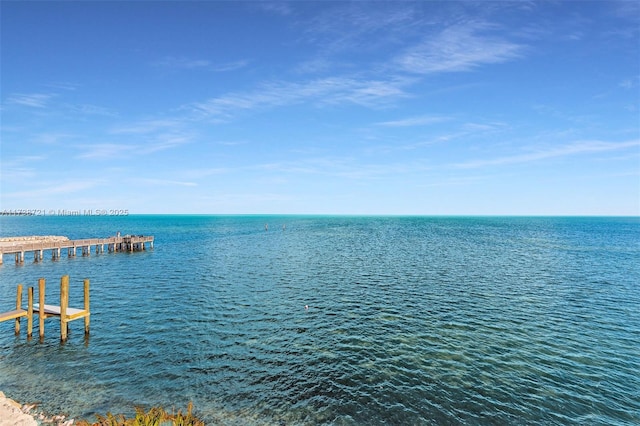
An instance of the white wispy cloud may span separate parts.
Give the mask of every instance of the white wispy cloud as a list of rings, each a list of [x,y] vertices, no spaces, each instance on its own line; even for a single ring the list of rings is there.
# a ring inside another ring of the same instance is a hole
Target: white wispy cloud
[[[450,26],[434,36],[428,37],[421,43],[408,49],[394,60],[402,70],[413,73],[422,74],[445,72],[467,71],[481,65],[504,62],[519,57],[525,47],[497,36],[486,35],[482,32],[490,28],[486,24],[466,24]]]
[[[336,175],[336,173],[329,171],[329,169],[338,170],[353,170],[351,160],[343,158],[333,158],[311,157],[309,158],[300,158],[296,160],[264,163],[245,164],[223,167],[195,168],[191,168],[184,170],[180,173],[181,177],[188,180],[202,181],[213,176],[230,175],[236,174],[244,176],[257,171],[261,173],[261,182],[268,178],[272,183],[279,179],[286,180],[283,176],[299,175]]]
[[[417,187],[428,188],[446,187],[459,186],[466,186],[479,183],[487,179],[487,176],[457,176],[453,177],[449,176],[438,176],[432,179],[428,179],[423,182],[416,185]]]
[[[254,4],[258,8],[264,11],[278,15],[287,16],[293,13],[293,11],[289,2],[273,1],[261,1]]]
[[[3,167],[9,167],[21,165],[28,164],[39,161],[46,160],[48,157],[44,155],[22,155],[20,156],[13,157],[10,159],[6,160],[3,157],[1,163]]]
[[[50,93],[14,94],[8,97],[7,104],[20,105],[37,109],[42,110],[46,109],[46,112],[79,115],[96,115],[114,117],[119,114],[111,109],[91,104],[77,104],[64,102],[64,93],[55,93]],[[56,85],[50,85],[50,86],[69,91],[76,90],[71,88],[60,87]],[[51,102],[55,99],[58,102]]]
[[[387,137],[381,138],[385,142],[378,145],[372,144],[366,147],[367,154],[376,155],[386,155],[395,152],[409,151],[421,149],[432,145],[449,143],[458,140],[467,140],[501,132],[508,128],[507,124],[499,122],[486,122],[484,123],[472,122],[449,125],[444,129],[438,129],[438,132],[433,131],[413,133],[414,138],[403,136],[401,140],[391,140]],[[414,127],[421,126],[425,127],[444,122],[449,124],[455,117],[426,115],[391,121],[376,123],[378,126],[389,127],[393,129],[405,127]]]
[[[422,126],[426,126],[447,121],[451,119],[450,117],[442,116],[426,115],[422,115],[424,116],[419,116],[376,123],[375,124],[379,126],[390,127],[405,127]]]
[[[359,53],[377,51],[383,46],[392,45],[403,39],[419,19],[415,16],[415,11],[411,3],[399,2],[392,3],[374,2],[351,2],[347,3],[339,2],[331,2],[320,13],[316,14],[310,19],[298,21],[298,25],[303,28],[305,41],[317,46],[326,54],[339,54],[355,51]]]
[[[505,156],[489,159],[474,160],[462,163],[455,164],[455,168],[468,169],[479,168],[493,166],[499,166],[534,162],[552,158],[564,157],[576,155],[606,152],[640,147],[640,140],[633,140],[622,142],[588,141],[581,141],[557,147],[541,150],[536,150],[528,153]]]
[[[381,71],[387,74],[381,52],[396,51],[417,28],[421,18],[416,16],[414,4],[406,2],[396,2],[392,4],[381,2],[330,2],[310,17],[297,15],[293,25],[300,30],[301,37],[292,42],[304,44],[310,56],[293,68],[294,72],[301,74],[315,74],[347,72],[356,68],[362,68],[362,64],[371,61],[366,66],[373,75]]]
[[[250,62],[246,60],[240,60],[236,61],[229,62],[212,64],[210,68],[212,71],[221,72],[234,71],[246,67]]]
[[[632,89],[638,86],[638,84],[640,81],[640,76],[636,76],[635,78],[628,78],[623,80],[619,83],[619,87],[625,89]]]
[[[149,120],[143,120],[128,124],[124,124],[111,128],[110,133],[113,134],[148,134],[166,130],[167,129],[173,129],[183,124],[182,121],[175,119],[153,119]]]
[[[22,191],[10,192],[6,192],[2,195],[8,199],[25,199],[34,198],[45,199],[55,195],[55,196],[71,194],[94,188],[104,183],[104,180],[99,179],[75,180],[67,181],[59,181],[51,185],[40,185],[35,189],[31,189]]]
[[[192,69],[209,67],[211,65],[211,61],[207,60],[197,59],[191,59],[183,57],[176,57],[168,56],[154,63],[154,65],[162,67],[172,68],[179,69]]]
[[[362,79],[343,77],[332,77],[300,83],[292,82],[280,82],[266,83],[253,91],[233,93],[198,103],[192,104],[186,107],[209,118],[227,119],[240,111],[285,106],[306,103],[318,105],[349,103],[370,107],[376,107],[384,104],[389,101],[408,96],[404,89],[408,83],[406,79],[392,79],[388,80]]]
[[[44,155],[19,155],[21,156],[11,157],[4,156],[0,157],[0,169],[2,172],[0,182],[6,183],[9,182],[22,182],[26,179],[30,179],[36,176],[38,169],[35,164],[46,160],[48,157]]]
[[[160,134],[147,137],[135,144],[127,143],[87,143],[76,147],[82,152],[75,157],[79,159],[106,160],[107,159],[122,159],[135,158],[144,155],[175,148],[191,142],[193,136],[185,134],[177,134],[168,133],[166,134]]]
[[[113,117],[117,117],[119,114],[115,111],[111,109],[95,105],[89,104],[65,104],[63,107],[68,110],[73,114],[92,115],[98,116]]]
[[[98,147],[91,149],[92,155],[88,158],[110,158],[115,154],[120,155],[118,147],[126,147],[131,155],[147,154],[177,147],[191,142],[195,136],[191,131],[185,130],[188,123],[184,118],[164,118],[162,119],[148,119],[126,124],[122,124],[112,127],[109,131],[110,135],[115,135],[121,138],[121,135],[134,137],[136,142],[132,144],[107,144],[102,148]]]
[[[57,90],[76,91],[79,86],[76,84],[68,82],[56,82],[52,83],[46,84],[46,86]]]
[[[179,69],[190,70],[201,69],[218,72],[223,72],[236,70],[245,67],[250,61],[242,60],[219,63],[210,60],[202,59],[193,59],[182,57],[174,57],[168,56],[154,63],[157,66],[170,69]]]
[[[11,95],[8,99],[8,103],[21,105],[30,107],[39,108],[45,108],[50,99],[52,99],[56,95],[48,93],[33,93],[31,94],[15,94]]]
[[[139,148],[140,153],[147,154],[174,148],[188,143],[192,140],[192,136],[185,134],[164,134],[157,137],[148,142],[143,146]]]
[[[76,158],[81,159],[94,159],[92,160],[101,159],[107,159],[126,158],[132,155],[138,148],[134,145],[110,143],[101,143],[97,144],[87,144],[79,146],[78,148],[85,151],[77,155]]]
[[[197,186],[197,183],[193,182],[164,179],[146,178],[135,178],[130,181],[147,185],[156,186],[179,186],[192,187]]]
[[[326,72],[332,70],[336,68],[336,64],[332,61],[325,57],[317,57],[312,59],[307,60],[299,64],[295,67],[294,72],[302,74],[317,74]]]
[[[212,167],[210,168],[192,168],[184,172],[184,176],[189,179],[193,179],[197,180],[205,178],[212,176],[221,175],[231,173],[234,169],[227,167]]]
[[[406,174],[421,173],[431,168],[420,160],[406,162],[384,163],[364,163],[358,158],[326,156],[328,157],[317,157],[301,158],[291,161],[259,164],[252,167],[256,169],[286,175],[311,175],[342,178],[353,180],[369,180],[386,179]]]
[[[75,135],[70,133],[52,132],[43,133],[37,134],[30,138],[30,141],[38,144],[49,145],[56,145],[62,142],[72,140],[77,137]]]

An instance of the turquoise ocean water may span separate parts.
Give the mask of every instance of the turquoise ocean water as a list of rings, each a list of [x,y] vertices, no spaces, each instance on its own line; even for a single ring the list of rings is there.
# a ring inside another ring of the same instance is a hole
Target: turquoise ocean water
[[[13,336],[13,322],[0,323],[0,390],[22,402],[38,402],[45,411],[92,419],[95,412],[132,413],[134,405],[185,408],[190,400],[207,424],[346,425],[569,424],[640,425],[640,218],[368,217],[258,216],[172,216],[134,215],[122,217],[66,216],[0,217],[0,235],[64,235],[73,239],[128,234],[155,235],[155,249],[134,253],[107,253],[52,261],[48,251],[40,264],[28,253],[24,265],[15,265],[13,256],[5,255],[0,271],[0,311],[12,309],[17,283],[36,286],[39,277],[47,278],[48,303],[56,303],[61,275],[70,274],[72,305],[81,306],[83,278],[91,279],[91,337],[85,342],[81,321],[72,323],[69,342],[59,344],[59,323],[48,319],[45,342],[26,339],[26,323],[19,337]]]

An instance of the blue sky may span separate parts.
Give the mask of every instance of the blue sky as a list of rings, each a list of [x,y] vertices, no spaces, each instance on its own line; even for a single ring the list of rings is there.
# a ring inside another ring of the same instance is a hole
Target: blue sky
[[[82,210],[127,209],[130,213],[498,215],[640,215],[640,3],[634,1],[560,2],[377,2],[299,1],[293,2],[1,1],[1,82],[0,209]]]

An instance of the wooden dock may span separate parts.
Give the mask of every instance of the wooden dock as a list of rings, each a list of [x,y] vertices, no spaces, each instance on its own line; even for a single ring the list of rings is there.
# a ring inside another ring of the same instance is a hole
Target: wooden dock
[[[60,258],[65,249],[68,257],[75,257],[79,248],[83,256],[90,256],[93,247],[96,253],[103,253],[106,245],[108,252],[130,252],[146,250],[145,244],[148,244],[150,248],[153,248],[154,236],[132,235],[117,235],[112,237],[75,240],[42,241],[30,242],[16,242],[9,244],[0,245],[0,266],[3,262],[3,254],[14,254],[16,263],[20,264],[25,262],[25,253],[33,252],[33,256],[34,262],[42,261],[44,257],[44,252],[50,250],[52,259],[55,260]]]
[[[41,277],[38,281],[38,286],[39,292],[38,296],[39,302],[34,304],[34,287],[28,287],[28,301],[26,310],[22,308],[22,298],[23,284],[18,284],[17,288],[16,309],[5,312],[0,312],[0,322],[15,320],[15,333],[17,336],[20,332],[20,321],[22,317],[27,317],[27,337],[31,338],[33,331],[33,315],[39,315],[39,335],[41,342],[44,338],[45,327],[44,320],[50,317],[58,317],[60,320],[60,334],[62,343],[67,340],[69,331],[69,322],[79,319],[84,319],[84,334],[88,337],[90,324],[90,312],[89,279],[84,279],[83,283],[84,293],[84,304],[83,308],[73,308],[69,307],[69,275],[66,275],[61,278],[60,289],[60,306],[45,304],[45,279]]]

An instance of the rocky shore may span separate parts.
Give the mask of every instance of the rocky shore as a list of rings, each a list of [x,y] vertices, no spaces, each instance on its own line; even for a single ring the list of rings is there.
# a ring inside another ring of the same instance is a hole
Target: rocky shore
[[[35,405],[23,405],[11,399],[6,397],[4,393],[0,391],[0,426],[70,426],[74,424],[74,419],[66,419],[63,415],[53,416],[49,416],[37,411]]]
[[[23,409],[22,405],[6,397],[3,392],[0,392],[0,426],[37,426],[38,424],[34,417],[26,413]]]

